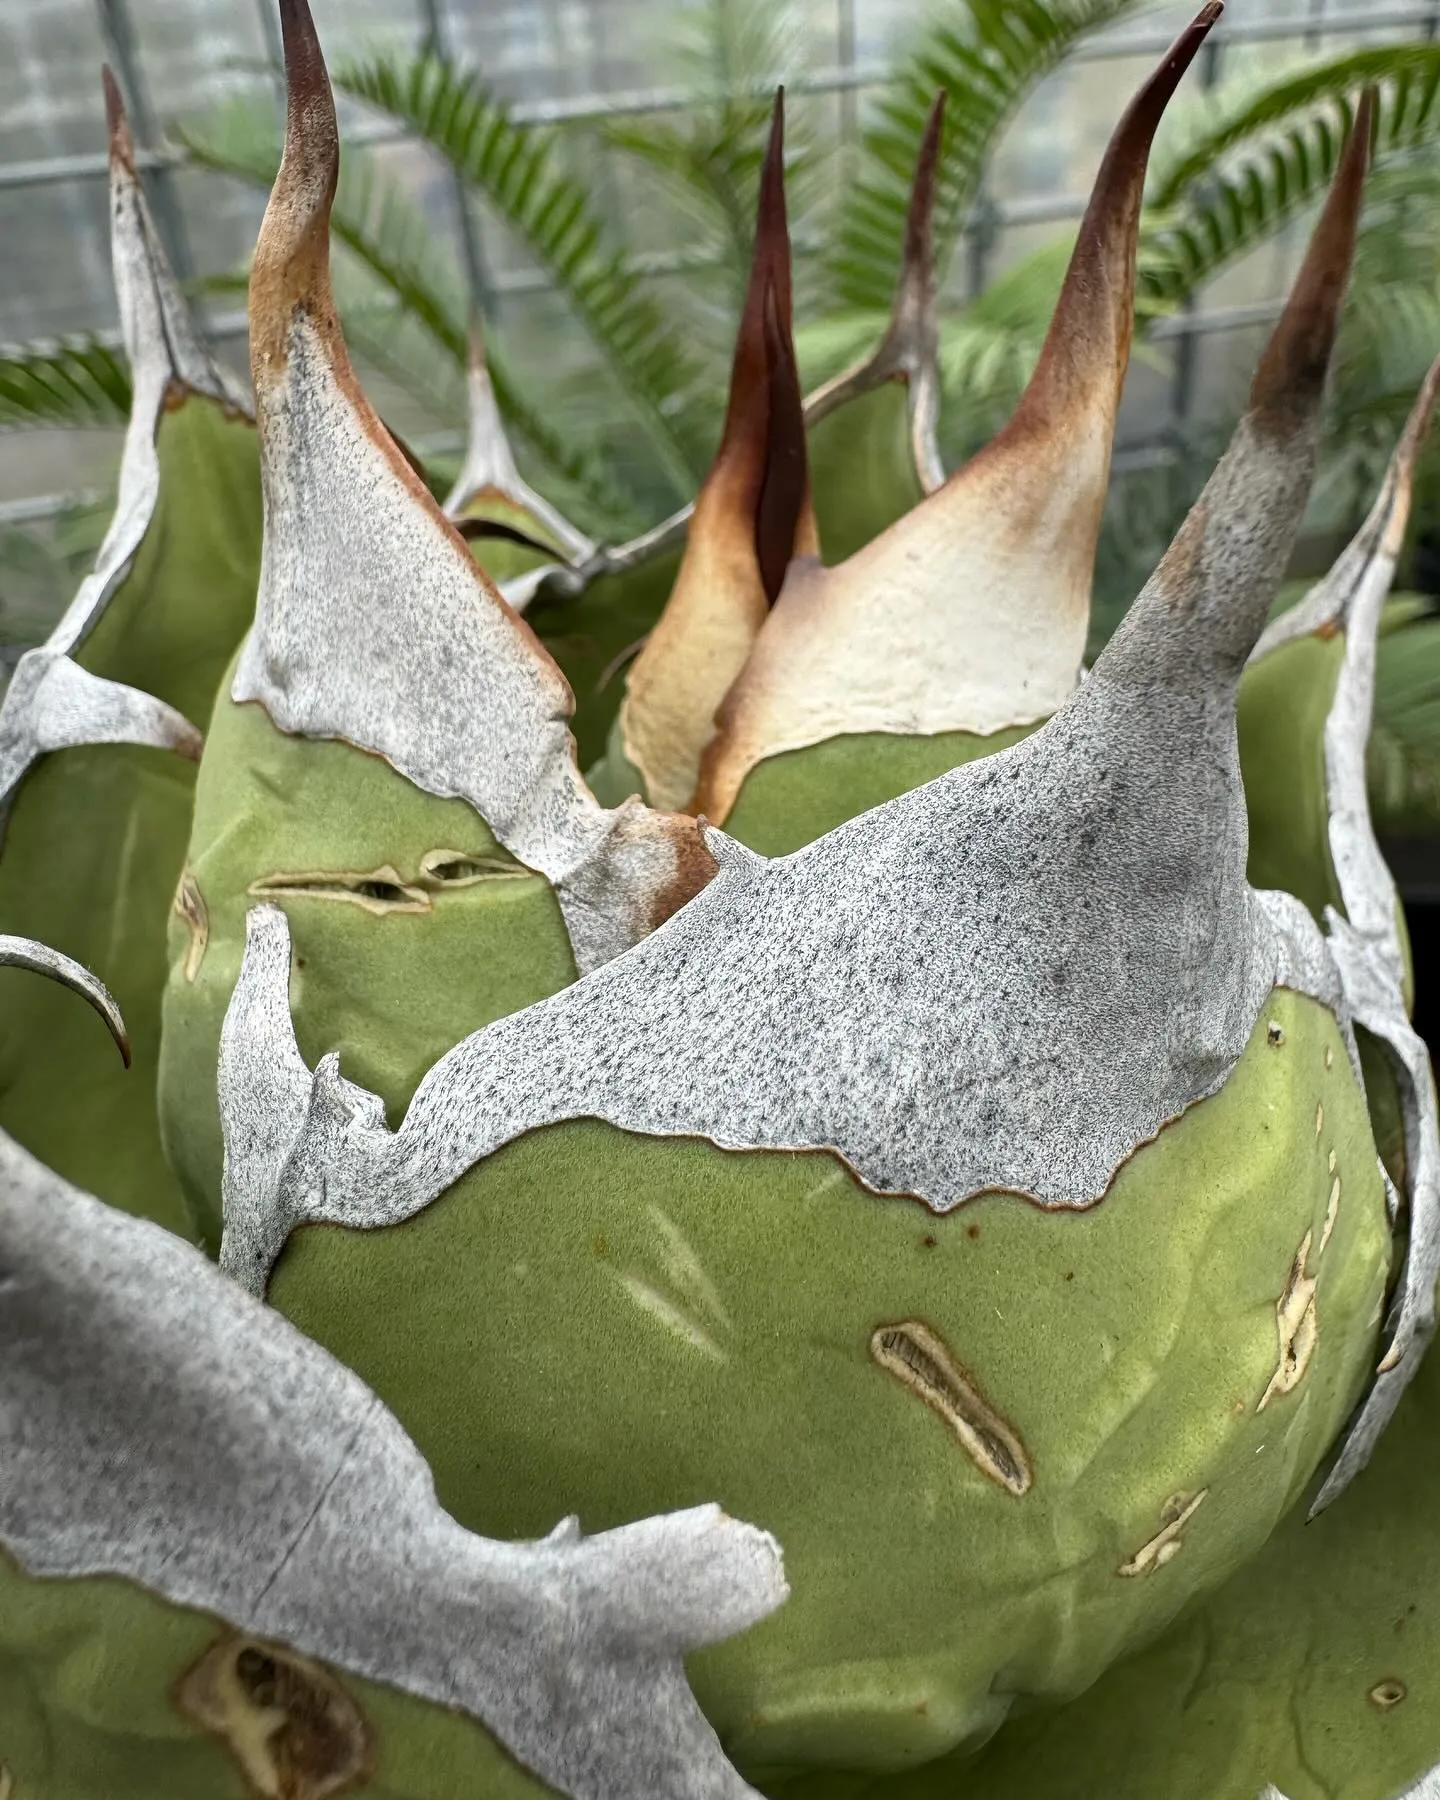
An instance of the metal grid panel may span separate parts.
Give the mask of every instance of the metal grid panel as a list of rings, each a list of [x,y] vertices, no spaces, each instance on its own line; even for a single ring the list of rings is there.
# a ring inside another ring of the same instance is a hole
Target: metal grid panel
[[[0,0],[0,230],[10,252],[0,270],[0,337],[12,342],[63,332],[113,328],[98,63],[108,56],[126,85],[163,232],[182,275],[209,275],[238,267],[253,242],[262,200],[251,191],[183,166],[162,135],[166,119],[196,116],[237,93],[274,92],[278,33],[269,0]],[[319,28],[332,53],[432,41],[482,71],[522,118],[576,121],[678,109],[685,92],[657,80],[655,49],[673,29],[673,0],[314,0]],[[960,287],[972,290],[1081,212],[1114,115],[1116,94],[1130,91],[1193,10],[1192,0],[1174,0],[1090,40],[1029,99],[1005,138],[971,222]],[[1218,373],[1275,308],[1298,250],[1294,231],[1225,274],[1196,307],[1164,328],[1174,347],[1171,380],[1138,379],[1121,426],[1133,449],[1164,441],[1204,394],[1219,393]],[[1439,0],[1243,0],[1215,33],[1196,72],[1205,84],[1262,59],[1267,73],[1317,51],[1436,35]],[[826,107],[843,140],[859,132],[867,94],[925,7],[925,0],[806,0],[798,9],[805,74],[789,91]],[[545,280],[495,226],[462,205],[456,185],[426,154],[372,120],[350,117],[349,129],[386,145],[385,156],[436,225],[450,235],[474,296],[491,314],[519,307],[531,319]],[[0,521],[46,514],[76,477],[104,463],[105,433],[28,433],[0,443]],[[598,198],[612,215],[634,221],[640,196],[615,172]],[[223,340],[243,338],[243,317],[232,307],[212,309],[209,324]],[[694,262],[696,248],[679,243],[646,258],[660,269]]]

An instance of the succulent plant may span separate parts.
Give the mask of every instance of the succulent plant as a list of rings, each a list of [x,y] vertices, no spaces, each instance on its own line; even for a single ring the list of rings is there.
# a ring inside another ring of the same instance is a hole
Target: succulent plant
[[[1404,930],[1364,795],[1375,640],[1440,372],[1421,391],[1371,518],[1325,583],[1266,629],[1310,488],[1327,365],[1361,202],[1373,104],[1367,96],[1234,438],[1178,538],[1083,680],[1089,579],[1131,329],[1136,224],[1150,139],[1219,7],[1207,4],[1124,114],[1103,164],[1039,367],[1011,426],[959,471],[937,466],[928,211],[942,114],[930,116],[892,329],[874,356],[806,402],[795,371],[778,100],[725,425],[695,506],[630,545],[597,546],[521,480],[476,345],[471,456],[444,508],[365,400],[330,300],[327,223],[340,151],[330,88],[306,0],[280,0],[290,91],[285,145],[249,293],[255,419],[198,345],[150,227],[111,90],[116,267],[136,397],[113,533],[55,638],[22,661],[0,710],[9,821],[0,870],[0,961],[51,976],[64,1036],[10,1000],[0,1134],[0,1794],[7,1800],[330,1795],[814,1796],[1325,1793],[1385,1800],[1438,1758],[1432,1632],[1404,1598],[1440,1561],[1428,1494],[1440,1160],[1429,1059],[1407,1016]],[[872,518],[825,529],[824,469],[848,444],[887,456]],[[587,671],[587,781],[563,668]],[[88,999],[136,1064],[128,1073],[63,985]],[[643,632],[621,695],[592,677]]]

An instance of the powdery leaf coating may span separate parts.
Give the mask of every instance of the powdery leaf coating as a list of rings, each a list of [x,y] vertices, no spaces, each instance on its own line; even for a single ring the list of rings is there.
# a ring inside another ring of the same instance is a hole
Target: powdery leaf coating
[[[47,641],[22,655],[0,705],[0,807],[7,803],[29,766],[44,753],[85,744],[132,743],[173,750],[198,759],[201,734],[174,709],[148,695],[92,675],[71,660],[123,580],[153,518],[161,481],[155,436],[174,383],[242,410],[246,404],[237,384],[214,363],[200,343],[168,265],[136,175],[133,148],[118,88],[107,68],[105,86],[110,133],[111,246],[123,341],[132,371],[132,404],[121,461],[116,509],[93,568]]]
[[[1012,421],[987,447],[896,524],[832,570],[813,560],[798,561],[722,708],[694,802],[707,818],[723,823],[749,770],[764,759],[845,733],[880,732],[923,735],[962,730],[984,735],[1053,714],[1078,679],[1088,624],[1094,554],[1107,487],[1114,426],[1132,338],[1135,246],[1148,150],[1165,106],[1221,8],[1213,3],[1202,10],[1128,108],[1107,149],[1035,375]]]
[[[1008,751],[961,768],[856,819],[792,856],[769,861],[711,831],[719,875],[657,935],[579,984],[464,1040],[424,1078],[397,1133],[327,1059],[305,1078],[288,1016],[288,933],[282,915],[259,908],[221,1044],[221,1109],[227,1136],[223,1267],[259,1291],[292,1226],[306,1219],[373,1227],[413,1215],[497,1146],[548,1123],[593,1116],[633,1132],[704,1137],[725,1148],[832,1149],[876,1192],[914,1194],[941,1212],[986,1189],[1013,1189],[1048,1207],[1093,1205],[1135,1147],[1225,1080],[1273,986],[1298,985],[1344,1017],[1335,971],[1318,929],[1297,900],[1250,890],[1234,720],[1235,689],[1284,567],[1309,489],[1327,359],[1348,266],[1367,148],[1364,129],[1354,133],[1294,292],[1258,371],[1249,413],[1170,551],[1086,682],[1045,728]],[[280,1082],[284,1096],[259,1102],[255,1082]],[[272,1121],[282,1112],[294,1134],[285,1144]]]
[[[709,876],[711,865],[692,820],[653,813],[637,803],[602,810],[579,775],[567,721],[573,700],[558,667],[477,568],[466,546],[378,420],[354,378],[334,311],[328,269],[328,217],[338,169],[338,135],[329,84],[307,5],[289,0],[282,8],[291,95],[285,151],[260,236],[251,278],[252,363],[261,433],[266,540],[255,621],[230,688],[235,701],[258,700],[281,731],[344,740],[382,756],[425,792],[468,800],[512,853],[553,882],[580,969],[594,968],[645,934]]]
[[[218,1274],[200,1253],[160,1228],[115,1212],[62,1182],[3,1136],[0,1140],[0,1544],[35,1577],[118,1574],[174,1602],[476,1718],[540,1778],[576,1800],[632,1800],[640,1794],[684,1800],[739,1800],[751,1791],[727,1762],[687,1687],[681,1657],[755,1623],[786,1598],[777,1545],[769,1536],[704,1506],[583,1539],[573,1519],[539,1543],[498,1543],[468,1534],[438,1506],[429,1469],[394,1417],[353,1373]]]
[[[1252,663],[1302,636],[1344,634],[1344,656],[1324,734],[1329,849],[1345,912],[1326,907],[1326,931],[1353,1019],[1387,1047],[1398,1085],[1406,1138],[1408,1247],[1389,1345],[1373,1387],[1314,1506],[1319,1511],[1363,1468],[1435,1330],[1435,1285],[1440,1276],[1440,1129],[1428,1049],[1409,1021],[1404,1003],[1404,958],[1397,921],[1398,894],[1372,829],[1364,758],[1372,719],[1377,634],[1408,520],[1416,461],[1440,394],[1439,359],[1423,382],[1368,518],[1329,574],[1302,602],[1267,628],[1252,656]]]

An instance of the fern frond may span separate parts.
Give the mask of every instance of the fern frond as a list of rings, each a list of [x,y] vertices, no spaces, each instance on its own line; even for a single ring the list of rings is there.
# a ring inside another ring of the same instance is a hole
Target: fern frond
[[[374,154],[355,148],[346,149],[331,220],[332,238],[349,250],[428,332],[437,348],[463,373],[467,351],[468,300],[455,258],[442,249],[408,191],[391,177]],[[177,128],[174,134],[197,165],[269,190],[279,164],[279,139],[273,108],[241,99],[210,116],[204,128]]]
[[[947,93],[945,139],[938,180],[935,219],[937,264],[942,280],[996,140],[1035,85],[1056,67],[1080,38],[1136,10],[1143,0],[970,0],[966,7],[938,9],[899,60],[881,95],[876,121],[863,138],[863,168],[843,207],[831,260],[837,290],[847,306],[877,308],[888,305],[899,267],[905,216],[916,155],[937,89]]]
[[[1351,53],[1284,80],[1220,120],[1172,164],[1159,171],[1150,196],[1155,208],[1142,228],[1137,291],[1153,307],[1170,307],[1192,296],[1207,281],[1274,234],[1324,193],[1334,172],[1360,86],[1371,79],[1380,82],[1376,138],[1376,160],[1432,144],[1440,137],[1440,45],[1405,45]]]
[[[1379,154],[1426,140],[1434,134],[1434,123],[1426,124],[1440,88],[1440,44],[1418,43],[1370,47],[1311,63],[1282,78],[1258,85],[1249,80],[1235,102],[1214,107],[1209,128],[1190,135],[1181,152],[1168,154],[1158,147],[1146,193],[1150,203],[1161,208],[1179,203],[1197,183],[1208,180],[1229,153],[1250,146],[1279,127],[1318,120],[1348,129],[1351,103],[1365,85],[1380,84],[1382,94],[1375,143]]]
[[[0,426],[93,426],[125,423],[130,408],[131,382],[122,352],[98,336],[93,335],[0,348]]]
[[[730,286],[729,327],[733,328],[742,301],[753,244],[753,226],[760,171],[768,135],[773,88],[795,62],[799,48],[795,10],[783,0],[703,0],[677,13],[672,36],[657,47],[654,60],[663,78],[688,92],[687,105],[671,119],[640,117],[608,120],[599,130],[604,143],[645,165],[683,210],[721,243]],[[805,113],[791,106],[786,119],[787,202],[793,228],[810,204],[809,186],[819,160],[813,134],[805,130]]]
[[[335,86],[398,122],[430,147],[472,185],[545,270],[588,331],[642,425],[679,498],[688,498],[700,473],[703,451],[684,427],[685,407],[702,369],[621,252],[609,244],[584,187],[560,169],[553,132],[519,127],[475,77],[436,57],[383,54],[336,70]]]

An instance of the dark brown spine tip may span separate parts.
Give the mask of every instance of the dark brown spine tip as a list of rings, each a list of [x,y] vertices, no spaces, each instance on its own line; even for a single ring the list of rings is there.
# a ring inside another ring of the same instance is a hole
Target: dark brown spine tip
[[[323,83],[328,90],[328,78],[318,35],[308,0],[278,0],[287,81],[292,94],[308,95]]]
[[[1365,89],[1325,203],[1285,307],[1259,363],[1250,393],[1250,409],[1271,423],[1283,426],[1297,409],[1308,417],[1324,384],[1348,281],[1369,158],[1375,103],[1374,89]]]
[[[326,69],[307,0],[279,0],[288,94],[283,154],[252,260],[250,290],[251,361],[257,388],[286,363],[288,332],[297,306],[312,316],[331,345],[332,355],[343,356],[330,295],[328,224],[339,168],[338,127]]]
[[[122,93],[113,71],[107,63],[102,68],[102,83],[105,102],[110,159],[113,167],[118,166],[133,176],[135,172],[134,146]]]
[[[780,320],[776,294],[772,287],[765,296],[764,327],[768,381],[767,434],[763,477],[755,511],[755,546],[766,601],[774,605],[795,550],[798,523],[808,499],[808,472],[803,399],[791,335]]]
[[[279,0],[288,97],[285,158],[299,160],[307,176],[313,177],[316,164],[332,162],[338,172],[338,130],[327,70],[308,0]]]
[[[746,295],[738,327],[720,455],[740,447],[740,439],[752,436],[764,414],[763,396],[769,380],[769,357],[766,338],[766,307],[772,294],[783,334],[788,341],[791,328],[790,255],[784,185],[783,150],[783,88],[777,92],[767,148],[761,172],[754,243]]]
[[[473,373],[483,373],[487,368],[487,361],[484,326],[481,318],[477,312],[471,319],[468,331],[468,368]]]
[[[1128,364],[1133,324],[1135,258],[1146,168],[1154,136],[1167,104],[1222,9],[1217,0],[1212,0],[1177,38],[1153,74],[1132,98],[1108,143],[1082,222],[1037,368],[1011,426],[1021,432],[1042,421],[1051,425],[1074,405],[1092,404],[1098,383],[1116,407]]]
[[[1081,229],[1082,242],[1088,230],[1099,238],[1112,236],[1116,221],[1126,230],[1134,229],[1131,214],[1138,214],[1149,153],[1163,113],[1224,7],[1219,0],[1211,0],[1179,35],[1153,73],[1133,97],[1110,139]]]
[[[907,272],[922,271],[928,276],[933,259],[933,219],[936,184],[942,144],[946,97],[946,90],[940,89],[932,103],[918,154],[906,220],[904,259]]]
[[[769,135],[761,172],[751,287],[747,300],[747,315],[755,301],[762,305],[765,289],[774,284],[785,330],[789,331],[791,324],[790,252],[784,178],[784,88],[777,88]]]

